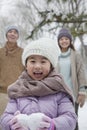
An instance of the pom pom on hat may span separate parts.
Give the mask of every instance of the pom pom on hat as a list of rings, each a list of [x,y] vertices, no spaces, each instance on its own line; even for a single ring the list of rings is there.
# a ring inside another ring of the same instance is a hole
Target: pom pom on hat
[[[29,56],[34,55],[40,55],[46,57],[51,63],[54,68],[55,68],[58,62],[59,50],[57,43],[57,41],[50,38],[40,38],[40,39],[33,41],[30,43],[28,43],[28,44],[24,49],[22,56],[22,62],[25,67],[26,61],[26,60]]]
[[[72,40],[72,36],[69,30],[65,28],[63,28],[59,31],[58,40],[59,42],[59,39],[63,37],[64,36],[69,38],[71,42]]]
[[[18,36],[19,34],[19,30],[17,26],[11,25],[12,26],[8,26],[6,29],[6,36],[9,31],[14,29],[15,30],[18,32]]]

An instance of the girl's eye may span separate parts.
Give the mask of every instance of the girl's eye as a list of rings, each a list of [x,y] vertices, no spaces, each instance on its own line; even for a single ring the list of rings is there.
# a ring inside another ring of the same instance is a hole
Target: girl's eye
[[[43,62],[42,60],[42,63],[46,63],[45,59]]]
[[[33,60],[29,61],[32,63],[35,63],[35,61]]]

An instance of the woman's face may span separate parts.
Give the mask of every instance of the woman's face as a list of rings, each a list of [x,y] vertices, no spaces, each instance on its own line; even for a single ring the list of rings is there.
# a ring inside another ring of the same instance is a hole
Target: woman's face
[[[61,48],[61,51],[67,51],[70,45],[70,39],[69,38],[64,36],[65,37],[61,37],[59,40],[59,44]]]
[[[42,56],[37,55],[33,55],[31,56],[27,59],[26,68],[27,71],[30,77],[35,80],[41,80],[47,76],[48,76],[49,73],[51,69],[51,65],[50,61],[46,58]]]

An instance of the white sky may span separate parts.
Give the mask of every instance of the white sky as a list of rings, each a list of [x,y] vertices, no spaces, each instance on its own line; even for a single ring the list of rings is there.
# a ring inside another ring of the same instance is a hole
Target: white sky
[[[16,2],[18,0],[0,0],[0,7],[1,5],[0,11],[0,15],[7,16],[9,15],[11,10],[15,8]]]

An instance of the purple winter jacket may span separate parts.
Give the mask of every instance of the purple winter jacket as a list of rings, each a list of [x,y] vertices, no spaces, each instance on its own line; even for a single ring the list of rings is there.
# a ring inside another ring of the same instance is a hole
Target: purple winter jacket
[[[0,123],[2,127],[2,130],[11,130],[11,126],[10,126],[9,122],[13,117],[15,112],[18,110],[23,114],[25,114],[30,115],[31,113],[40,112],[44,113],[45,114],[54,120],[55,128],[57,130],[74,130],[76,125],[77,117],[75,113],[74,107],[71,101],[68,96],[69,95],[67,95],[63,93],[57,93],[59,94],[50,95],[42,97],[22,97],[24,98],[11,99],[8,104],[3,115],[2,115]]]

